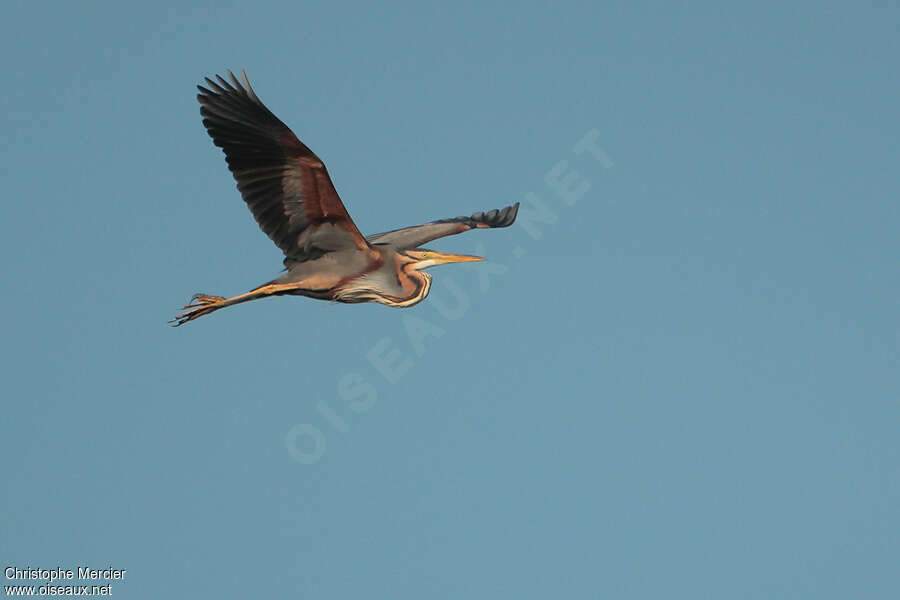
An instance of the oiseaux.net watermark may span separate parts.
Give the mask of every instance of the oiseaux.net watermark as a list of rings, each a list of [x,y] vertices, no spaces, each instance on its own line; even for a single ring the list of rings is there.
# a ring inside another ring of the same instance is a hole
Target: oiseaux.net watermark
[[[613,168],[613,161],[598,144],[601,132],[592,128],[572,146],[569,156],[556,162],[544,175],[543,180],[546,187],[541,193],[527,192],[522,201],[516,222],[534,242],[543,236],[541,227],[559,222],[559,207],[571,208],[586,196],[593,183],[570,163],[577,160],[579,168],[602,166],[602,170]],[[321,399],[315,405],[317,416],[314,422],[297,423],[286,433],[285,443],[289,456],[300,464],[311,465],[320,461],[327,449],[327,433],[348,434],[352,421],[373,408],[379,399],[379,386],[359,371],[351,371],[339,378],[336,385],[340,406]],[[406,341],[398,344],[390,335],[383,337],[372,344],[363,357],[380,377],[379,384],[396,385],[415,367],[416,361],[424,357],[431,342],[445,335],[446,331],[441,325],[414,314],[404,314],[401,319]],[[452,275],[440,273],[429,298],[429,304],[435,308],[443,323],[460,321],[472,306],[471,296]],[[493,278],[508,272],[509,266],[492,262],[478,264],[478,289],[483,294],[490,289]],[[512,256],[518,260],[527,254],[527,249],[519,244],[512,249]],[[477,243],[475,254],[486,255],[484,243]],[[549,193],[552,200],[548,202],[543,197]]]

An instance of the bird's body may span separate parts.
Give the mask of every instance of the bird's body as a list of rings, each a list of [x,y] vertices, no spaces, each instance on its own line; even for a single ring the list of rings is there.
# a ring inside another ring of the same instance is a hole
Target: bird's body
[[[198,86],[203,122],[215,144],[223,149],[242,196],[262,229],[284,253],[285,274],[248,292],[231,298],[198,294],[173,321],[176,326],[231,305],[269,296],[296,295],[345,303],[376,302],[399,308],[411,306],[423,300],[431,289],[431,276],[422,270],[440,264],[483,260],[473,256],[435,252],[420,247],[431,240],[476,228],[506,227],[514,223],[519,203],[501,210],[442,220],[365,237],[359,232],[342,203],[321,160],[263,105],[252,89],[244,73],[240,83],[229,71],[231,82],[217,76],[218,83],[206,78],[209,89]]]

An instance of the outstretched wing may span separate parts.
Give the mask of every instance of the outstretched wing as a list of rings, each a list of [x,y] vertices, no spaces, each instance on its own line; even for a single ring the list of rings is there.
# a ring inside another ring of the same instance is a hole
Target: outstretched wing
[[[218,83],[206,78],[209,89],[198,85],[203,123],[216,145],[222,148],[241,194],[261,228],[284,253],[289,260],[302,261],[330,251],[351,248],[365,250],[369,247],[343,205],[321,160],[306,146],[257,97],[243,71],[241,84],[229,70],[230,82],[217,75]]]
[[[501,209],[495,209],[486,213],[479,212],[467,217],[459,217],[435,221],[421,225],[404,228],[368,236],[367,241],[372,244],[381,243],[387,243],[395,246],[399,249],[413,249],[435,239],[464,232],[476,228],[495,228],[508,227],[515,221],[519,206],[518,202],[514,205]]]

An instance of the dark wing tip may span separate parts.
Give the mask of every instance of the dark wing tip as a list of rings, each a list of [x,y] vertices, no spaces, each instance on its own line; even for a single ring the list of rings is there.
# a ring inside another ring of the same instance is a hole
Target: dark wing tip
[[[500,228],[507,227],[513,224],[517,216],[520,203],[518,202],[513,205],[500,209],[495,209],[488,212],[477,212],[469,218],[480,226],[492,228]]]
[[[230,69],[225,69],[230,81],[218,74],[215,74],[215,81],[209,77],[203,77],[207,87],[200,85],[196,86],[201,93],[198,99],[205,96],[207,98],[219,96],[236,95],[249,96],[252,100],[259,102],[250,84],[245,71],[241,69],[241,80],[238,79]]]

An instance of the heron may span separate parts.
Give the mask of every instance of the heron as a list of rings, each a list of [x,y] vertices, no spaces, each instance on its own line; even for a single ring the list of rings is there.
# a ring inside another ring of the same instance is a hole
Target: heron
[[[227,297],[197,293],[170,323],[176,327],[218,310],[241,303],[272,296],[292,295],[346,303],[374,302],[397,308],[411,307],[428,297],[433,277],[424,270],[442,264],[482,261],[482,257],[433,251],[421,246],[436,239],[474,229],[509,227],[516,220],[519,204],[461,217],[443,219],[363,237],[346,210],[321,159],[260,101],[242,69],[240,82],[229,69],[229,81],[217,74],[216,81],[204,77],[207,86],[198,85],[202,121],[214,144],[222,149],[241,195],[261,229],[283,253],[284,274],[243,294]]]

